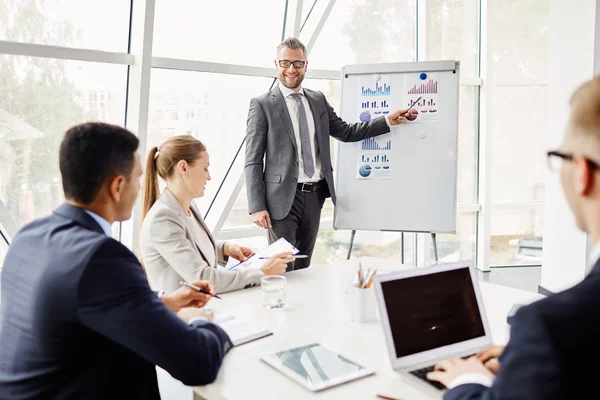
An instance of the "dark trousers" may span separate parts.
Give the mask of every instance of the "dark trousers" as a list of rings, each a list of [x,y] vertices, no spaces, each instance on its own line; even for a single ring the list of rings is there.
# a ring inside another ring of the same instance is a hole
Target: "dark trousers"
[[[272,228],[268,232],[268,239],[270,244],[282,237],[284,238],[299,250],[299,254],[303,254],[308,256],[308,258],[298,259],[288,265],[287,271],[307,268],[310,264],[319,229],[321,210],[328,193],[327,186],[324,179],[316,192],[306,192],[296,189],[295,197],[290,211],[286,217],[281,220],[271,220]]]

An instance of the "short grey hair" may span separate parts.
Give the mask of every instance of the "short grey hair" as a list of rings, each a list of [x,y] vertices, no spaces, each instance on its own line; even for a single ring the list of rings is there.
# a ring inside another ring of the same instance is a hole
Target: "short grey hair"
[[[306,48],[302,42],[298,39],[293,37],[289,37],[286,39],[277,46],[277,56],[278,58],[280,52],[283,48],[296,49],[302,49],[304,56],[306,56]]]

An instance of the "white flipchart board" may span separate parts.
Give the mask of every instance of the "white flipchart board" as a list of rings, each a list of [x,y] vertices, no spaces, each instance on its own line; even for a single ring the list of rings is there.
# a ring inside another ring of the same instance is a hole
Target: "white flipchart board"
[[[419,111],[417,120],[393,127],[391,133],[368,140],[354,143],[340,143],[337,161],[336,178],[337,203],[334,214],[334,228],[354,230],[455,233],[456,229],[456,193],[457,171],[459,63],[455,61],[357,65],[347,66],[342,69],[342,87],[341,118],[350,123],[381,116],[390,111],[406,107],[421,97],[415,108]]]

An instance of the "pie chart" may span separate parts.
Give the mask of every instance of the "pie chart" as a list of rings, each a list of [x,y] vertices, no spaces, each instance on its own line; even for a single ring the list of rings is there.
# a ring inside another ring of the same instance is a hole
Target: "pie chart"
[[[371,166],[369,165],[364,165],[360,167],[359,172],[359,173],[361,177],[368,177],[371,173]]]

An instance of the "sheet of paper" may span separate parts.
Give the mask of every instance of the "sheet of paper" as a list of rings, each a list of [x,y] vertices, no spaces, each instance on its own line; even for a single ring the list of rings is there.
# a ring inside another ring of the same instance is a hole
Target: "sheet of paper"
[[[437,122],[439,113],[444,110],[440,110],[439,92],[444,90],[440,87],[438,91],[439,80],[437,75],[433,73],[425,73],[405,74],[405,99],[404,106],[407,108],[414,105],[413,109],[415,109],[420,113],[414,122],[419,123]]]
[[[234,270],[242,268],[259,268],[263,266],[266,262],[268,258],[274,255],[279,253],[286,252],[291,252],[292,254],[296,254],[300,251],[292,245],[286,240],[283,237],[274,242],[270,245],[257,252],[254,256],[250,257],[247,261],[240,263],[235,264],[227,268],[230,270]],[[267,257],[267,258],[261,259],[261,257]]]
[[[394,102],[394,92],[391,83],[391,75],[383,75],[375,74],[362,76],[357,82],[357,109],[358,121],[364,122],[388,114]],[[357,158],[356,178],[360,180],[392,179],[392,133],[362,140],[358,147]]]

